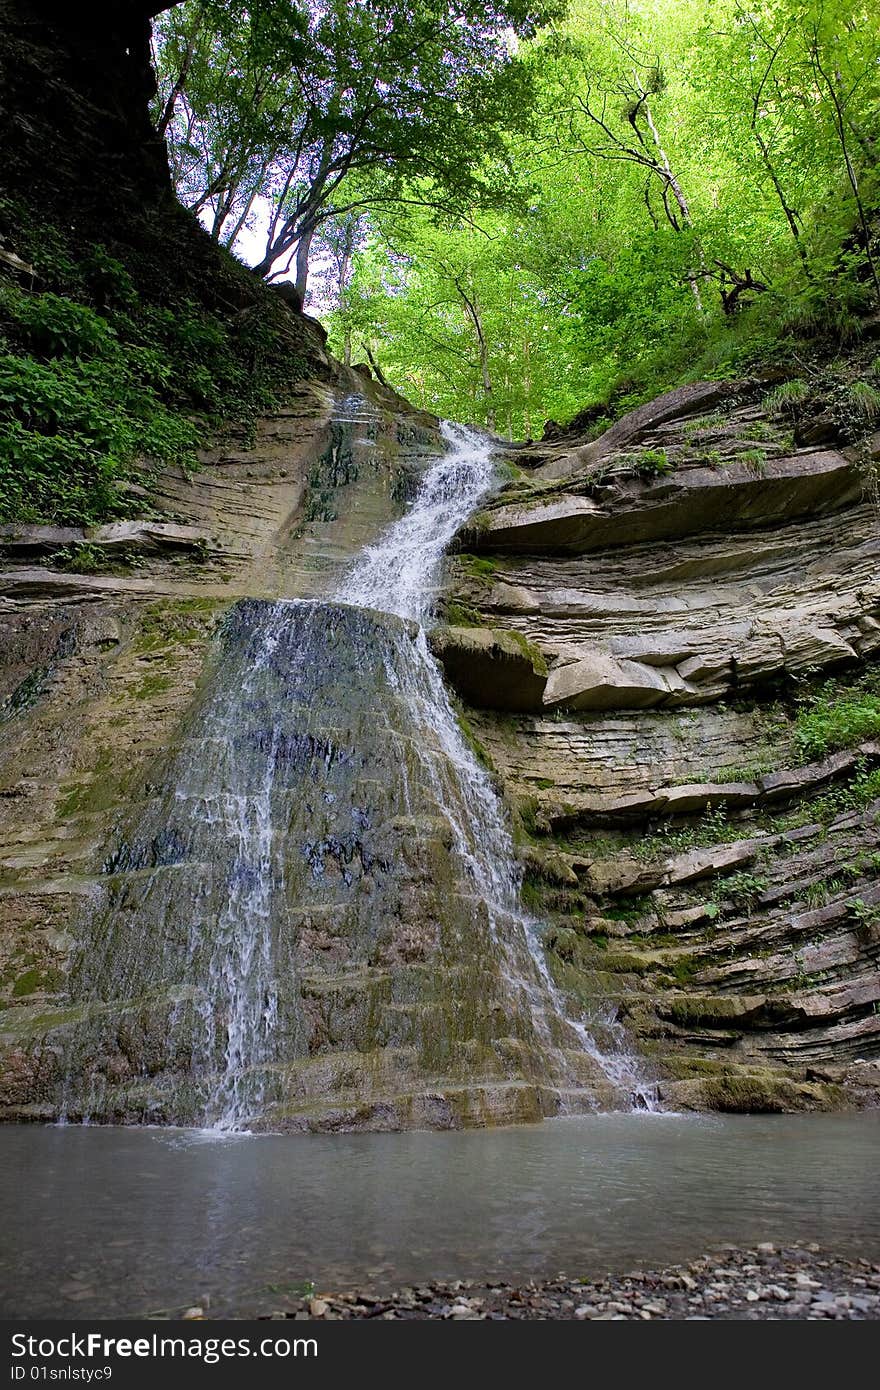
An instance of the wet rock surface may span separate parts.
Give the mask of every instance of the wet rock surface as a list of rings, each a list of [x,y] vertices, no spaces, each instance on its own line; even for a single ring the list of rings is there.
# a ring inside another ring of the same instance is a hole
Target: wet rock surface
[[[570,435],[536,446],[535,473],[510,484],[462,539],[475,553],[451,559],[445,624],[433,636],[446,676],[466,702],[467,737],[490,766],[517,819],[528,906],[543,925],[549,967],[575,1016],[613,1017],[635,1041],[668,1106],[769,1111],[875,1105],[880,1099],[880,799],[862,794],[880,760],[871,737],[808,759],[793,741],[790,697],[840,672],[866,670],[880,649],[877,522],[846,451],[795,448],[755,393],[709,389],[660,400],[584,456]],[[65,1010],[72,947],[85,902],[98,916],[110,876],[136,901],[139,870],[103,864],[120,822],[156,800],[231,606],[242,599],[328,595],[345,564],[404,508],[415,478],[440,447],[435,423],[359,372],[339,368],[335,379],[304,380],[249,441],[232,438],[206,454],[198,474],[163,473],[150,501],[168,521],[145,526],[6,535],[0,587],[0,982],[8,1116],[46,1119],[59,1083],[59,1037],[83,1022]],[[444,939],[439,919],[459,922],[450,951],[461,970],[487,929],[468,896],[433,888],[435,862],[446,854],[430,807],[382,833],[408,876],[390,943],[372,940],[357,969],[342,968],[363,933],[333,921],[326,902],[299,923],[306,1004],[295,1026],[297,1061],[283,1085],[301,1098],[281,1124],[323,1130],[537,1120],[555,1108],[540,1075],[522,1085],[521,1031],[481,1007],[458,1029],[472,1051],[425,1061],[465,991],[444,960],[444,985],[425,1007],[424,962]],[[161,1008],[136,1021],[137,992],[106,1036],[99,1066],[110,1087],[128,1087],[130,1059],[163,1034]],[[543,521],[559,506],[589,518],[597,548],[563,545]],[[641,477],[638,459],[652,451],[674,461],[674,476]],[[501,533],[511,508],[521,515],[523,545],[509,546]],[[118,1117],[144,1115],[140,1095]],[[379,890],[358,857],[367,895]]]
[[[863,439],[860,452],[834,436],[820,449],[775,412],[765,385],[747,382],[693,385],[637,409],[593,440],[578,425],[510,455],[518,474],[460,536],[461,552],[448,563],[448,601],[498,637],[505,628],[536,649],[548,665],[545,687],[529,690],[499,662],[479,686],[448,663],[446,674],[468,705],[467,721],[518,815],[527,896],[544,922],[553,974],[570,996],[586,1004],[609,999],[657,1068],[666,1103],[689,1108],[780,1110],[876,1104],[880,1027],[880,803],[874,730],[806,747],[798,739],[797,715],[830,679],[841,689],[875,670],[880,634],[877,513],[859,470],[877,451],[876,440]]]
[[[42,655],[45,677],[11,682],[9,735],[0,755],[0,927],[0,1044],[7,1060],[0,1096],[2,1118],[176,1123],[321,1132],[530,1123],[561,1110],[628,1107],[634,1086],[605,1069],[556,1005],[519,914],[512,845],[491,784],[461,735],[417,622],[389,616],[399,577],[386,539],[365,553],[380,556],[380,582],[353,597],[349,572],[334,603],[323,598],[355,554],[404,510],[414,477],[453,472],[437,505],[461,519],[474,505],[456,473],[476,451],[486,487],[493,471],[486,444],[463,441],[448,453],[426,420],[383,389],[342,392],[358,375],[341,369],[336,391],[308,382],[276,421],[266,419],[249,454],[218,458],[187,489],[190,516],[213,506],[217,541],[209,561],[180,577],[158,563],[148,575],[55,573],[29,590],[25,568],[7,586],[4,608],[21,651],[13,679]],[[406,583],[425,585],[425,535],[436,543],[437,527],[415,526]],[[71,648],[52,665],[62,635],[44,616],[57,610],[59,591],[68,598]],[[522,638],[501,643],[500,659],[541,666]],[[220,486],[228,503],[221,516],[209,491]],[[160,485],[172,497],[177,480],[168,474]],[[433,517],[431,492],[419,515]]]
[[[119,522],[97,528],[7,527],[0,538],[0,1048],[4,1063],[0,1101],[5,1117],[46,1118],[57,1112],[66,1036],[86,1026],[86,1000],[70,982],[79,942],[95,928],[99,942],[92,964],[126,943],[131,913],[123,908],[117,940],[99,929],[114,893],[144,895],[144,868],[113,860],[121,835],[161,800],[170,761],[199,711],[231,611],[252,599],[325,595],[354,554],[402,511],[414,479],[442,449],[436,422],[361,374],[339,367],[334,381],[317,375],[297,383],[276,413],[258,422],[253,438],[232,436],[204,453],[198,473],[169,469],[156,480],[147,500],[163,522]],[[340,1063],[301,1082],[297,1071],[291,1086],[346,1098],[308,1121],[317,1128],[407,1124],[400,1101],[400,1066],[367,1064],[338,1043],[351,1038],[372,1001],[393,1019],[395,1004],[377,951],[374,981],[356,968],[336,970],[346,926],[326,927],[327,906],[302,924],[309,1020],[291,1031],[319,1033],[318,1052],[333,1035]],[[140,1004],[140,980],[105,1027],[105,1039],[89,1059],[110,1087],[137,1092],[145,1072],[191,1070],[192,1056],[162,1040],[170,1004]],[[156,824],[154,856],[167,863],[172,918],[138,955],[144,970],[162,954],[166,934],[177,941],[187,909],[171,882],[183,849],[167,825]],[[426,909],[418,923],[412,904],[399,910],[402,967],[417,975],[419,958],[435,926]],[[517,1088],[485,1102],[505,1118],[538,1118],[544,1110],[534,1090],[524,1099]],[[417,865],[444,854],[435,829],[421,836],[400,830]],[[154,1084],[116,1110],[117,1119],[141,1120],[156,1100]],[[219,912],[225,878],[211,864],[210,847],[199,881]],[[257,747],[272,721],[250,710],[249,736]],[[300,749],[303,766],[324,756],[318,744]],[[346,744],[347,733],[334,727],[323,732],[332,745]],[[411,1068],[405,1039],[399,1038],[405,1069]],[[303,1053],[299,1040],[288,1047],[291,1060]],[[177,996],[171,1009],[189,1007]]]
[[[459,1281],[411,1286],[383,1296],[367,1290],[336,1294],[323,1292],[262,1316],[320,1320],[367,1318],[416,1320],[880,1320],[880,1264],[836,1257],[814,1245],[779,1248],[767,1243],[752,1249],[723,1249],[688,1264],[591,1280],[564,1277],[514,1286],[500,1282]]]

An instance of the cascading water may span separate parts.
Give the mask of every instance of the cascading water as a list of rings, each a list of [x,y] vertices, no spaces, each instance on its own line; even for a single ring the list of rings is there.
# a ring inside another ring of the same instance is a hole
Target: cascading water
[[[73,977],[72,1014],[82,1013],[69,1046],[65,1108],[71,1117],[159,1119],[226,1130],[285,1123],[326,1093],[352,1093],[351,1117],[365,1088],[395,1093],[403,1069],[460,1077],[479,1059],[483,1087],[514,1073],[554,1092],[583,1090],[577,1057],[587,1058],[611,1105],[652,1108],[652,1094],[614,1021],[598,1020],[613,1049],[600,1049],[585,1023],[567,1017],[532,922],[518,907],[519,879],[511,838],[492,785],[461,733],[425,635],[445,548],[494,482],[490,444],[464,427],[446,425],[447,452],[429,466],[405,515],[359,554],[331,601],[242,602],[228,614],[216,667],[170,761],[165,778],[108,864],[107,911],[96,921]],[[416,1115],[431,1121],[431,1094]]]
[[[644,1077],[637,1058],[627,1049],[625,1032],[610,1015],[602,1020],[603,1029],[616,1043],[615,1051],[602,1050],[584,1022],[568,1017],[561,994],[550,976],[535,922],[519,906],[520,879],[511,838],[490,780],[463,736],[438,667],[429,650],[423,625],[430,615],[441,562],[451,539],[494,486],[495,474],[490,441],[469,428],[445,422],[442,427],[449,451],[427,471],[409,511],[358,557],[337,596],[342,601],[419,622],[417,642],[401,647],[387,673],[389,682],[402,692],[415,729],[434,732],[443,755],[440,759],[432,742],[420,737],[417,745],[425,750],[424,761],[453,830],[455,847],[489,910],[495,939],[507,956],[509,973],[526,990],[543,1035],[548,1038],[547,1008],[567,1020],[583,1047],[597,1062],[615,1088],[627,1096],[634,1108],[654,1109],[657,1088]],[[522,971],[521,945],[526,945],[533,970]]]

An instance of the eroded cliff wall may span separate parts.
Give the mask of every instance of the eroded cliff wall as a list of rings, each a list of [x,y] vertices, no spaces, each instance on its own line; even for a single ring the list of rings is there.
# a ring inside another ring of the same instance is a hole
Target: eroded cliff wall
[[[832,407],[794,424],[767,403],[767,383],[697,386],[661,399],[595,440],[568,435],[511,455],[517,476],[463,538],[435,647],[468,708],[467,721],[518,818],[528,901],[547,924],[548,956],[560,985],[598,1017],[611,1001],[653,1063],[670,1104],[759,1109],[846,1105],[871,1099],[880,1042],[878,966],[879,748],[855,718],[823,745],[798,722],[805,694],[832,676],[829,706],[866,699],[880,636],[876,511],[870,496],[876,441],[848,442]],[[132,515],[95,527],[8,526],[0,539],[0,986],[5,1115],[44,1118],[59,1112],[73,1027],[68,971],[116,879],[139,872],[112,862],[112,852],[155,796],[216,665],[220,629],[236,601],[328,595],[347,560],[401,510],[417,472],[439,447],[436,424],[360,371],[344,372],[326,356],[319,328],[281,303],[210,241],[172,199],[163,150],[146,119],[150,80],[144,6],[96,6],[72,25],[66,7],[0,2],[0,130],[6,166],[0,237],[14,256],[21,207],[66,231],[65,251],[101,241],[127,266],[142,293],[192,299],[233,320],[270,318],[290,369],[277,409],[203,450],[199,472],[166,469],[132,494]],[[550,1108],[526,1028],[511,1026],[478,923],[479,969],[466,969],[467,902],[456,896],[450,987],[432,997],[417,983],[432,914],[455,893],[443,828],[417,818],[391,827],[409,865],[408,905],[362,970],[337,970],[341,936],[311,923],[302,940],[309,1022],[292,1063],[301,1093],[284,1122],[335,1126],[535,1119]],[[163,1117],[151,1078],[161,1014],[147,999],[122,1002],[85,1065],[118,1093],[103,1118]]]
[[[450,563],[447,628],[435,634],[435,648],[466,703],[472,731],[518,812],[529,900],[549,921],[546,938],[558,980],[579,999],[614,998],[643,1050],[657,1062],[669,1103],[735,1109],[780,1109],[845,1104],[872,1093],[880,1050],[880,788],[875,669],[880,637],[877,512],[873,480],[880,439],[846,417],[847,371],[855,378],[873,354],[825,380],[826,391],[780,391],[773,382],[709,383],[683,388],[636,411],[599,437],[565,435],[509,454],[516,477],[461,538],[462,553]],[[783,403],[799,394],[797,412]]]

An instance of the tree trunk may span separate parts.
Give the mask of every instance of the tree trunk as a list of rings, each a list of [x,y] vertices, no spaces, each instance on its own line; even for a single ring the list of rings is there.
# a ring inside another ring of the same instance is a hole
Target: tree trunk
[[[794,211],[789,205],[771,159],[767,145],[760,133],[753,124],[753,132],[765,167],[773,185],[796,246],[800,258],[805,269],[807,268],[807,257],[800,238],[800,232]]]
[[[368,343],[365,340],[364,345],[369,363],[378,381],[384,386],[390,387]]]
[[[159,136],[164,137],[173,118],[177,101],[184,89],[195,52],[195,48],[203,13],[198,12],[186,41],[186,45],[178,76],[172,88],[156,128]]]
[[[219,197],[215,207],[210,234],[213,240],[219,242],[223,228],[230,213],[235,192],[235,184],[224,197]]]
[[[225,238],[223,244],[232,249],[237,238],[243,228],[259,190],[259,185],[252,190],[245,203],[244,207],[237,221],[234,226]]]
[[[487,427],[493,432],[496,428],[496,416],[493,395],[493,386],[490,373],[487,346],[480,327],[479,335],[481,376],[486,408],[486,419]]]
[[[524,430],[528,439],[532,438],[532,428],[530,412],[530,403],[532,386],[531,365],[531,347],[530,340],[526,338],[523,345],[523,388],[524,410]]]
[[[488,347],[485,337],[479,311],[475,301],[470,298],[459,281],[454,281],[461,299],[464,313],[474,330],[478,346],[481,379],[485,405],[487,427],[493,431],[497,428],[493,394],[493,386],[490,372]]]
[[[314,225],[300,237],[297,247],[296,258],[296,274],[295,283],[303,304],[305,305],[309,268],[309,255],[315,231]]]
[[[665,179],[667,189],[671,191],[681,214],[682,224],[692,231],[694,227],[688,202],[681,186],[673,171],[652,115],[648,101],[643,93],[643,107],[648,127],[657,152],[657,159],[661,176]],[[699,285],[699,274],[693,271],[687,277],[698,311],[701,315],[705,312]],[[705,261],[702,249],[697,240],[696,248],[700,266],[700,273],[705,273]],[[675,219],[670,214],[664,193],[664,206],[672,226],[677,229]]]
[[[839,95],[832,80],[826,72],[819,57],[818,42],[814,41],[812,53],[813,64],[816,71],[825,81],[831,102],[835,128],[840,146],[845,170],[850,184],[862,233],[865,255],[874,286],[876,300],[880,304],[880,278],[871,245],[871,229],[862,199],[857,173],[850,154],[846,133],[845,111],[840,102]]]

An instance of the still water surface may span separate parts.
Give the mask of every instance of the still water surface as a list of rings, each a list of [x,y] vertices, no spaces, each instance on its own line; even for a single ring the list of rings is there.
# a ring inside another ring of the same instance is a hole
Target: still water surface
[[[723,1243],[818,1241],[835,1252],[880,1257],[880,1112],[849,1116],[704,1117],[608,1115],[551,1121],[536,1127],[470,1132],[207,1138],[183,1130],[0,1126],[0,1316],[60,1317],[131,1316],[207,1303],[213,1313],[248,1315],[285,1306],[285,1295],[308,1280],[325,1289],[489,1275],[510,1281],[559,1272],[580,1275],[687,1259]]]

